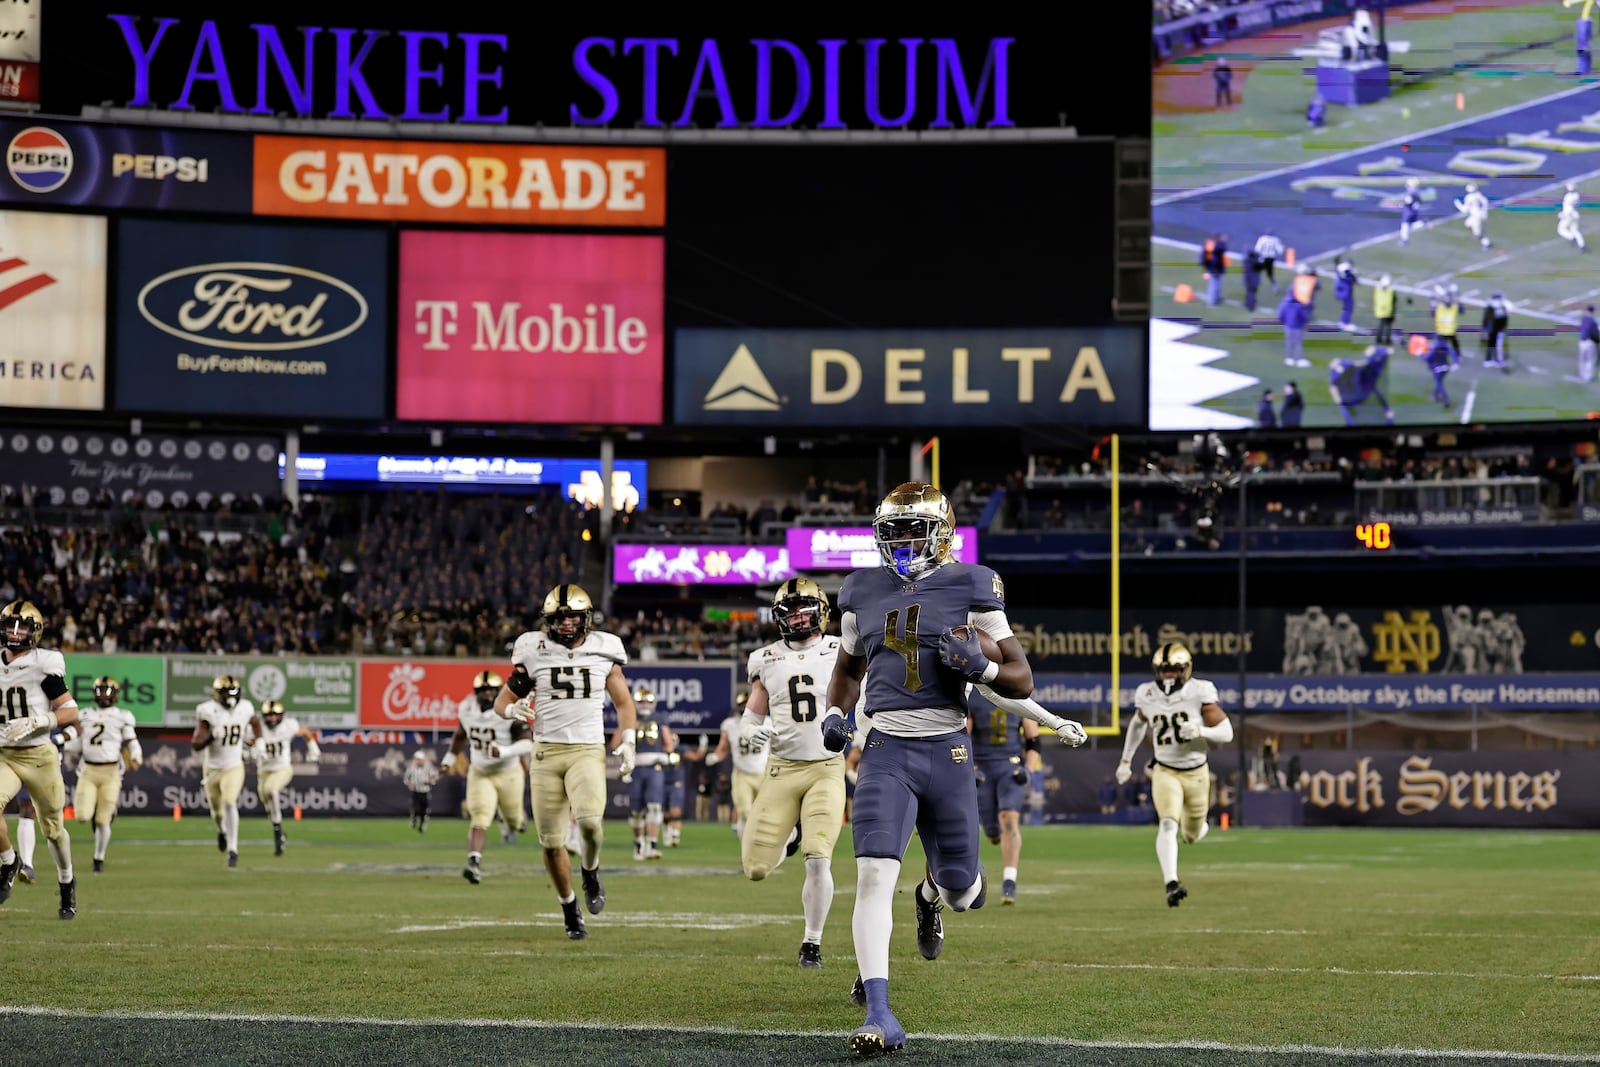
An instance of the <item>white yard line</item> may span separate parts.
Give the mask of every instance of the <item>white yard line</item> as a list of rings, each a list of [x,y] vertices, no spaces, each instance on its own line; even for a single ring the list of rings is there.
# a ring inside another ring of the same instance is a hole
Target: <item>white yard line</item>
[[[205,1022],[293,1025],[375,1026],[412,1029],[444,1027],[511,1029],[534,1031],[571,1030],[638,1033],[714,1034],[724,1036],[811,1038],[840,1036],[841,1030],[779,1030],[708,1025],[676,1026],[655,1023],[573,1022],[519,1018],[397,1018],[163,1011],[102,1011],[22,1006],[0,1006],[0,1016],[26,1016],[72,1020],[95,1019],[141,1021]],[[1065,1049],[1138,1050],[1167,1050],[1176,1049],[1264,1055],[1298,1054],[1330,1058],[1358,1058],[1385,1057],[1546,1064],[1600,1064],[1600,1055],[1585,1053],[1530,1053],[1505,1050],[1329,1047],[1301,1044],[1249,1045],[1207,1041],[1081,1041],[1055,1036],[997,1034],[981,1032],[930,1033],[911,1031],[908,1036],[917,1040],[951,1042],[1006,1042]],[[1219,968],[1182,968],[1195,973],[1210,972]],[[1353,973],[1335,970],[1328,973]]]

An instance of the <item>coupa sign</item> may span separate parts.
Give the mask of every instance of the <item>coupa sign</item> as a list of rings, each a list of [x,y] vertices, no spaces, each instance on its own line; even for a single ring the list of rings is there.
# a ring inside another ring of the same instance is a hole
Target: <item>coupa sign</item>
[[[120,229],[115,359],[118,409],[130,412],[218,413],[371,418],[386,414],[385,349],[387,243],[383,233],[274,226],[128,221]]]
[[[876,425],[897,418],[947,426],[1064,423],[1097,426],[1145,426],[1145,329],[1132,326],[1076,329],[818,331],[814,330],[680,330],[676,332],[675,417],[680,423],[748,425]]]

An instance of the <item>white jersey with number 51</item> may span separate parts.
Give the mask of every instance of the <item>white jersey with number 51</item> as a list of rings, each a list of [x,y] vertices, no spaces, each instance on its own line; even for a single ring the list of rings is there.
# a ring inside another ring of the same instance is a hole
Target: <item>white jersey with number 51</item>
[[[627,653],[620,639],[612,633],[591,630],[580,644],[570,650],[543,631],[530,631],[521,635],[513,645],[512,664],[524,667],[535,685],[529,702],[534,711],[533,736],[535,741],[577,744],[605,744],[604,703],[607,695],[606,682],[612,668],[627,664]]]

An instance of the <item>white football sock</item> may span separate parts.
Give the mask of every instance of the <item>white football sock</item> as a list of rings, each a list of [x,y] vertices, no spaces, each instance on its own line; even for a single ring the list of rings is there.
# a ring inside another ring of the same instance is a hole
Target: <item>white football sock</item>
[[[1002,873],[1002,880],[1016,881],[1018,876],[1018,867],[1004,867]]]
[[[806,872],[802,892],[802,901],[805,923],[804,941],[819,944],[834,894],[834,882],[831,872],[831,857],[808,857],[805,862]]]
[[[16,842],[16,848],[22,859],[22,866],[34,867],[33,860],[36,844],[36,824],[34,819],[19,818]]]
[[[109,842],[111,838],[111,827],[107,825],[94,824],[94,859],[104,860]]]
[[[1196,838],[1196,843],[1204,839],[1208,835],[1210,826],[1209,821],[1203,821]]]
[[[72,881],[74,876],[70,848],[70,837],[64,825],[59,840],[46,839],[46,845],[58,870],[58,880],[62,885]]]
[[[223,808],[222,821],[222,828],[229,852],[238,852],[239,814],[237,804],[225,804]]]
[[[1178,823],[1170,818],[1163,818],[1160,823],[1156,843],[1156,852],[1161,869],[1164,883],[1177,880],[1178,832]]]
[[[893,899],[901,865],[899,860],[874,857],[865,857],[857,859],[858,871],[857,894],[852,923],[854,944],[859,973],[863,979],[888,978],[890,937],[893,924]]]

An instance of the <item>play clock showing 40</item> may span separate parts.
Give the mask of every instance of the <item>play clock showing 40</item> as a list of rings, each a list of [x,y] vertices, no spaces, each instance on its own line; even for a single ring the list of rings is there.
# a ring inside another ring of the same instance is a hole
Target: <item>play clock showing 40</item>
[[[1389,550],[1392,546],[1392,531],[1390,523],[1383,521],[1369,523],[1359,523],[1354,526],[1356,540],[1367,549],[1377,551]]]

